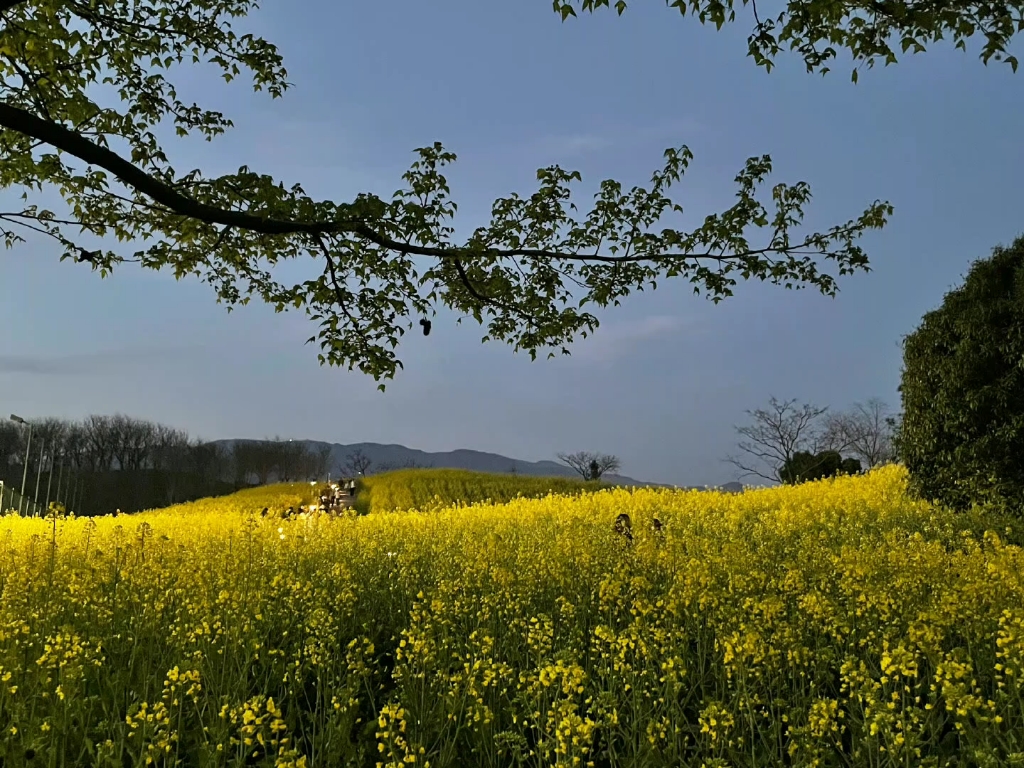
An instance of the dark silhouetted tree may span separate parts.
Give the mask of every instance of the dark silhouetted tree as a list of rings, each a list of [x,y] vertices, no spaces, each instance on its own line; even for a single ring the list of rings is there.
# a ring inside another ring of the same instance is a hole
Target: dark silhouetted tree
[[[228,463],[228,458],[221,447],[215,443],[196,440],[190,444],[189,448],[192,470],[204,483],[210,483],[225,477]]]
[[[751,424],[735,428],[742,439],[737,446],[742,455],[728,457],[724,459],[742,471],[741,476],[756,476],[771,482],[782,482],[781,470],[801,451],[815,455],[821,448],[819,419],[829,409],[808,404],[797,405],[795,400],[780,401],[771,396],[768,408],[746,411],[752,420]]]
[[[893,417],[887,405],[881,399],[873,398],[864,403],[856,403],[849,411],[826,414],[824,421],[824,432],[820,440],[823,445],[847,455],[859,459],[862,465],[870,468],[893,461]]]
[[[308,470],[307,479],[311,480],[321,480],[326,478],[328,474],[330,465],[330,459],[332,451],[331,446],[325,445],[307,451],[307,468]]]
[[[273,471],[283,482],[292,482],[304,479],[308,473],[309,458],[307,448],[301,441],[274,439],[265,446],[265,450],[274,455]]]
[[[557,457],[559,461],[568,466],[576,472],[586,481],[599,481],[603,475],[616,472],[621,468],[621,461],[614,455],[594,453],[583,451],[573,453],[559,453]]]
[[[356,476],[368,474],[373,462],[361,449],[355,449],[346,456],[344,467],[350,475]]]
[[[805,451],[796,452],[783,466],[779,472],[780,480],[786,484],[793,484],[823,479],[845,474],[858,474],[862,468],[858,458],[843,458],[839,452],[832,450],[826,450],[815,454]]]
[[[84,453],[83,457],[92,471],[107,471],[112,467],[117,449],[117,437],[111,417],[107,416],[91,415],[85,419],[83,426],[84,442]]]
[[[260,463],[260,442],[251,440],[239,440],[232,445],[231,460],[235,484],[240,486],[249,484],[255,480],[259,475],[258,467]]]

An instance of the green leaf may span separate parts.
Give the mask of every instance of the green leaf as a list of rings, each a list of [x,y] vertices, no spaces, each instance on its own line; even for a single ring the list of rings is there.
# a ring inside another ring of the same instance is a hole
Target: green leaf
[[[210,0],[195,14],[168,0],[100,4],[103,15],[79,16],[80,5],[52,0],[34,0],[9,11],[38,43],[38,62],[81,58],[18,101],[9,96],[0,113],[5,162],[0,169],[1,188],[25,195],[22,222],[56,241],[66,257],[102,239],[101,276],[121,267],[118,244],[145,267],[203,280],[228,311],[256,300],[280,312],[301,311],[314,329],[320,363],[362,372],[382,383],[403,369],[399,342],[415,318],[432,316],[439,308],[482,326],[484,343],[501,342],[534,358],[560,352],[597,331],[596,308],[617,307],[629,296],[680,277],[714,303],[729,296],[738,279],[757,279],[834,294],[839,277],[868,269],[868,260],[856,242],[865,232],[885,226],[892,207],[876,202],[857,218],[818,232],[803,225],[811,190],[804,184],[765,186],[772,171],[770,157],[751,158],[736,177],[737,195],[732,206],[708,215],[691,230],[675,229],[682,206],[672,197],[693,156],[685,145],[667,150],[648,187],[626,187],[612,179],[600,183],[592,200],[578,194],[582,173],[555,165],[538,170],[535,190],[494,200],[490,216],[466,239],[456,238],[458,204],[444,174],[457,157],[438,142],[423,145],[390,200],[367,192],[341,203],[310,197],[299,184],[288,186],[253,167],[220,175],[177,171],[167,159],[181,148],[160,143],[198,134],[210,142],[233,126],[217,108],[179,102],[175,78],[187,66],[202,74],[210,66],[226,81],[247,77],[253,88],[279,98],[289,85],[281,56],[271,42],[230,29],[256,7],[247,0]],[[749,55],[768,71],[784,45],[808,59],[811,71],[827,71],[827,61],[851,39],[838,33],[821,0],[792,0],[807,5],[808,15],[763,22],[748,41]],[[88,132],[69,138],[61,130],[35,153],[34,123],[16,110],[38,101],[61,127],[91,120]],[[721,27],[735,18],[732,3],[674,0],[671,6]],[[73,223],[30,207],[37,193],[61,195]],[[312,266],[312,276],[297,284],[285,283],[286,262]],[[582,0],[581,9],[626,11],[623,0]],[[137,15],[151,12],[162,33],[155,36],[139,29]],[[572,2],[553,1],[563,21],[576,14]],[[705,254],[721,255],[717,270],[705,267]],[[857,44],[883,58],[888,51],[867,42]],[[8,247],[19,240],[6,234]]]

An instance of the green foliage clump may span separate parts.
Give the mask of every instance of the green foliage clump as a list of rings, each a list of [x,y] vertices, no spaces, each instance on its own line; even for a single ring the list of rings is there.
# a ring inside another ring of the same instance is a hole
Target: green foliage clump
[[[962,286],[949,292],[939,308],[925,315],[919,328],[904,340],[904,368],[901,385],[904,413],[898,441],[901,458],[910,473],[910,492],[963,512],[976,504],[1019,515],[1024,494],[1024,342],[1024,236],[1007,248],[996,247],[991,258],[974,262]]]
[[[843,459],[839,451],[827,450],[816,454],[805,451],[798,451],[785,463],[780,471],[780,478],[784,484],[794,484],[837,476],[843,474],[857,474],[861,472],[862,468],[860,461],[854,458]]]
[[[578,494],[592,492],[606,485],[559,477],[531,477],[519,475],[478,472],[456,469],[407,469],[371,476],[359,481],[356,509],[362,514],[414,509],[423,511],[483,502],[505,503],[519,497],[536,498],[552,494]]]

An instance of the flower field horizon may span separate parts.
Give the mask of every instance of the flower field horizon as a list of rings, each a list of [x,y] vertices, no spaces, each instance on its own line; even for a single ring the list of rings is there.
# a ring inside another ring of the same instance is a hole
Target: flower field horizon
[[[1015,523],[983,515],[959,515],[907,497],[905,470],[888,465],[866,475],[734,494],[646,489],[619,489],[431,511],[278,520],[252,514],[259,497],[227,498],[127,516],[96,518],[0,519],[0,752],[4,766],[494,766],[689,766],[711,768],[787,766],[1024,766],[1024,557]],[[632,544],[612,529],[621,512],[632,518]]]

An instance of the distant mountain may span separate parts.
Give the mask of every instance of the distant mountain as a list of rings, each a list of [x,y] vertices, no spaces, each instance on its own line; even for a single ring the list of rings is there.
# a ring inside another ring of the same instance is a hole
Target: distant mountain
[[[346,458],[357,449],[372,462],[370,473],[381,467],[397,468],[413,465],[424,467],[463,469],[473,471],[497,473],[515,473],[533,476],[576,476],[575,472],[565,465],[552,461],[528,462],[496,454],[466,449],[460,449],[448,452],[427,452],[395,444],[359,443],[346,445],[304,440],[300,442],[314,452],[328,446],[331,450],[329,462],[330,470],[334,476],[344,472]],[[604,478],[611,482],[632,485],[651,485],[626,476],[609,474]],[[217,444],[230,448],[238,440],[218,440]]]
[[[348,445],[319,441],[301,440],[308,450],[318,451],[330,447],[329,465],[331,474],[335,476],[344,473],[345,459],[352,453],[357,450],[373,462],[370,468],[371,473],[381,466],[393,468],[414,465],[423,467],[463,469],[473,471],[497,473],[515,473],[532,476],[576,477],[577,473],[565,465],[552,461],[529,462],[491,453],[465,449],[446,452],[427,452],[397,444],[357,443]],[[602,478],[609,482],[624,485],[668,487],[672,485],[639,481],[627,476],[609,473]],[[720,489],[732,492],[742,490],[742,484],[729,482]],[[213,441],[229,449],[237,440]]]

